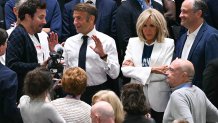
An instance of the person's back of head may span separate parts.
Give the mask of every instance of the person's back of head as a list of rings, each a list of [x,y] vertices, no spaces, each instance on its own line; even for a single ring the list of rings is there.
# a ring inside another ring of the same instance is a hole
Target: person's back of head
[[[64,92],[74,97],[80,96],[85,90],[87,85],[87,77],[86,72],[82,69],[78,67],[75,67],[67,69],[64,73],[61,81],[63,88]]]
[[[101,101],[97,102],[93,105],[91,109],[91,113],[92,123],[115,123],[115,120],[114,111],[112,107],[108,102],[104,101]]]
[[[46,97],[48,92],[51,87],[53,82],[52,80],[52,76],[51,74],[47,69],[42,67],[39,67],[35,69],[27,73],[27,74],[24,81],[24,90],[27,95],[30,96],[31,99],[38,98],[44,98]]]
[[[115,119],[116,123],[122,123],[124,119],[123,105],[122,104],[119,98],[113,91],[107,90],[102,90],[98,92],[94,95],[93,94],[92,100],[92,104],[94,104],[99,101],[105,101],[109,103],[110,103],[113,108],[115,115]]]
[[[146,115],[148,113],[148,109],[149,109],[146,103],[146,98],[143,91],[143,86],[139,84],[134,83],[130,83],[125,85],[124,84],[123,89],[121,93],[121,100],[124,108],[124,112],[125,110],[127,114],[142,115]]]

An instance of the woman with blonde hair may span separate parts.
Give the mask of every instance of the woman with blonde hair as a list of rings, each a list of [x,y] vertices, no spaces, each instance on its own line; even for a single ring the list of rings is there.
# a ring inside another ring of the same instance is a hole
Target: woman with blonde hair
[[[170,89],[165,80],[165,72],[168,68],[167,66],[169,65],[172,59],[174,48],[174,39],[165,38],[168,36],[168,33],[166,21],[161,13],[155,9],[149,8],[142,12],[139,17],[137,21],[136,28],[138,37],[134,37],[129,39],[128,45],[126,50],[126,54],[121,68],[123,75],[131,78],[131,82],[139,83],[144,85],[144,93],[146,97],[147,101],[151,108],[151,115],[157,123],[162,123],[163,113],[166,107],[170,94]]]
[[[94,95],[93,94],[92,100],[92,104],[94,104],[99,101],[105,101],[111,104],[114,110],[115,116],[115,123],[122,123],[124,119],[124,113],[122,104],[119,98],[113,91],[107,90],[102,90],[98,92]]]

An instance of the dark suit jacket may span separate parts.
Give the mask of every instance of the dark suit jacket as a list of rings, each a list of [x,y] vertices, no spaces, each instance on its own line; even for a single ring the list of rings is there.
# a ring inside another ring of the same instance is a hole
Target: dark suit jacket
[[[150,118],[147,119],[145,116],[146,115],[135,115],[127,114],[125,117],[124,121],[122,122],[125,123],[155,123],[154,119]]]
[[[35,47],[31,39],[25,29],[22,25],[18,25],[11,34],[8,39],[8,41],[6,53],[6,65],[11,69],[17,73],[18,77],[18,98],[20,97],[22,93],[23,81],[26,74],[28,72],[34,69],[38,66],[41,66],[38,64],[37,53]]]
[[[218,9],[217,8],[218,4],[218,0],[206,0],[208,8],[208,14],[205,18],[208,24],[216,28],[217,30],[218,28]]]
[[[117,37],[116,41],[118,46],[117,45],[119,51],[120,56],[121,54],[120,62],[122,62],[124,55],[124,53],[126,50],[127,45],[130,37],[137,37],[136,28],[136,24],[138,17],[141,13],[143,11],[140,5],[137,0],[125,0],[127,1],[123,1],[121,5],[118,8],[116,12],[115,19],[116,29]],[[163,9],[163,7],[158,3],[153,0],[152,0],[152,4],[153,8],[157,9],[158,10],[162,13],[164,12]]]
[[[61,13],[59,5],[60,4],[56,1],[58,0],[46,0],[46,20],[47,24],[43,27],[48,28],[50,28],[52,32],[53,31],[56,32],[60,36],[61,36],[62,30],[62,20]],[[16,17],[14,13],[13,12],[13,8],[15,5],[15,1],[17,0],[8,0],[8,1],[5,5],[5,17],[6,29],[9,29],[14,22],[16,22]]]
[[[106,34],[110,36],[111,36],[111,32],[115,30],[112,29],[112,17],[113,17],[115,13],[114,13],[117,7],[116,2],[113,0],[96,0],[96,7],[98,11],[98,15],[96,23],[96,25],[95,25],[97,30]],[[81,2],[79,1],[81,0],[73,0],[65,4],[63,12],[63,28],[62,37],[63,41],[67,39],[67,38],[76,34],[77,34],[75,27],[73,23],[73,10],[75,5]]]
[[[203,90],[208,98],[213,104],[217,109],[218,107],[218,95],[217,97],[218,93],[218,59],[215,59],[211,61],[207,66],[203,74],[203,79],[202,83],[203,87]]]
[[[188,56],[188,60],[192,62],[194,66],[195,70],[195,75],[192,83],[200,88],[202,88],[202,75],[205,68],[208,63],[213,59],[218,57],[218,31],[212,27],[210,26],[205,22],[204,22],[197,35],[192,46]],[[186,40],[187,34],[188,33],[184,33],[177,41],[175,50],[174,59],[177,57],[181,58],[182,51]]]
[[[20,112],[16,105],[17,89],[18,86],[17,77],[16,73],[8,68],[2,64],[0,62],[0,122],[3,123],[20,123],[22,122],[22,118],[21,117]]]

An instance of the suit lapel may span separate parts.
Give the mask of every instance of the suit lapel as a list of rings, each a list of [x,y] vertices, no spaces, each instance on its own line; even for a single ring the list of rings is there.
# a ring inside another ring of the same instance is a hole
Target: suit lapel
[[[155,42],[154,45],[151,56],[151,61],[150,66],[154,66],[156,63],[162,51],[161,43]]]
[[[190,60],[194,51],[195,51],[196,47],[198,44],[200,42],[205,30],[206,30],[206,27],[205,22],[200,29],[195,39],[193,44],[189,53],[188,60]]]
[[[178,57],[181,58],[182,53],[184,45],[186,41],[187,37],[187,31],[184,35],[183,33],[183,37],[182,35],[180,40],[181,42],[182,43],[178,44],[179,46],[178,47],[178,52],[179,50],[178,55]]]

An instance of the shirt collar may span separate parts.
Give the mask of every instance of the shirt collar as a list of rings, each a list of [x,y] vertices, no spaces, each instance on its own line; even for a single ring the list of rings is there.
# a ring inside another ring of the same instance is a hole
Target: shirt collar
[[[192,82],[187,82],[185,83],[184,83],[175,87],[176,88],[172,88],[172,91],[174,91],[178,89],[183,88],[192,87]]]
[[[192,35],[196,37],[198,32],[199,32],[200,29],[203,24],[203,22],[194,32],[191,33],[190,34],[188,29],[187,35]]]
[[[82,0],[79,2],[84,3],[85,3],[89,0]],[[96,4],[96,0],[90,0],[92,1],[95,6]]]
[[[145,44],[148,46],[154,45],[156,41],[155,39],[155,41],[150,44],[148,44],[145,40]]]
[[[90,38],[91,38],[91,36],[96,34],[96,30],[97,31],[95,27],[86,35]],[[85,34],[80,33],[79,34],[81,37],[82,40],[82,36]]]

